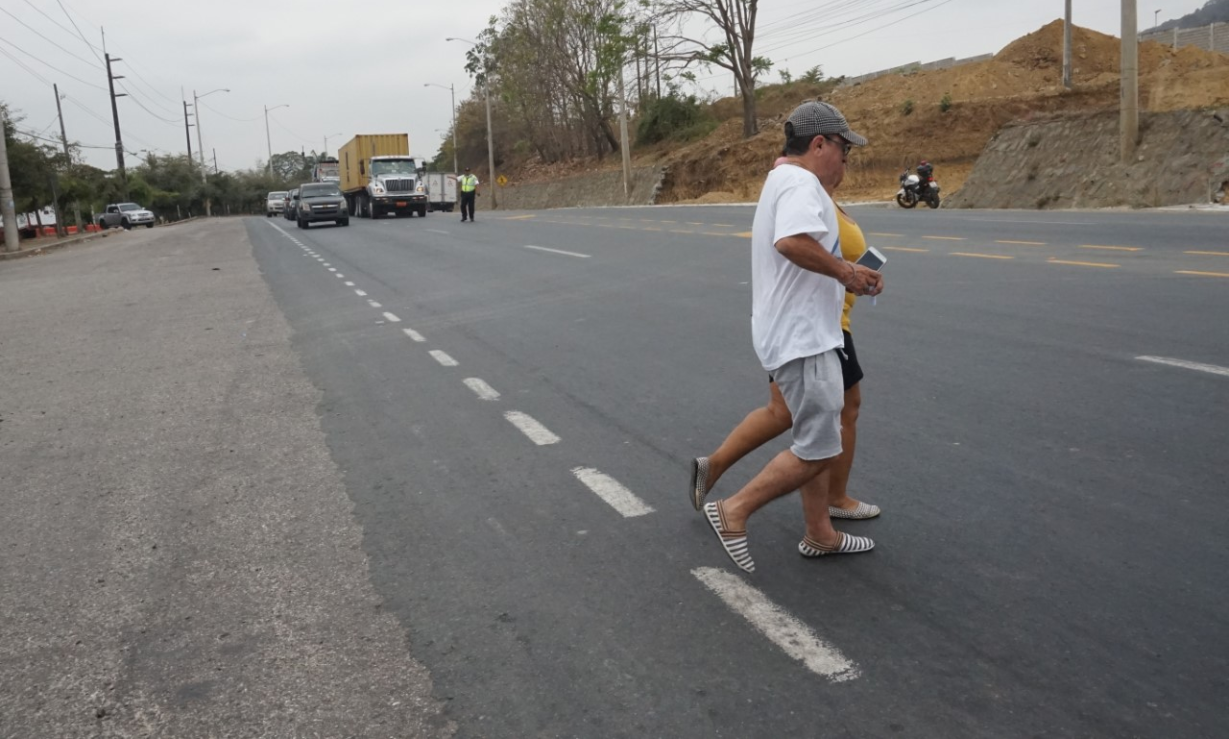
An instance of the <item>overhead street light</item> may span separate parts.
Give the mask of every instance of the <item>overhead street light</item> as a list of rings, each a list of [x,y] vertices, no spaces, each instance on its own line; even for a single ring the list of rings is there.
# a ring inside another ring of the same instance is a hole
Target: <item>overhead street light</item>
[[[454,160],[454,173],[458,173],[457,145],[456,138],[456,116],[455,89],[453,84],[446,86],[435,83],[424,83],[425,88],[432,86],[450,90],[452,97],[452,132]]]
[[[195,90],[193,91],[194,101],[193,109],[195,114],[196,120],[195,126],[197,127],[198,137],[198,150],[200,162],[202,169],[202,179],[204,182],[205,172],[205,161],[203,153],[203,140],[201,128],[201,115],[199,111],[199,99],[200,99],[217,92],[230,92],[229,88],[218,88],[201,95],[197,95]]]
[[[497,207],[496,190],[494,184],[496,175],[494,166],[493,147],[493,132],[491,120],[489,81],[489,58],[483,55],[483,64],[485,72],[483,84],[486,109],[489,169],[489,175],[491,182],[491,205],[493,209]],[[445,41],[459,41],[477,48],[478,42],[456,37],[447,37]]]
[[[271,108],[265,104],[264,109],[268,154],[267,171],[270,175],[272,174],[271,163],[272,154],[271,147],[271,138],[269,130],[268,115],[270,111],[285,107],[290,107],[290,104],[280,104]]]
[[[324,150],[322,155],[327,157],[328,153],[328,138],[344,135],[341,132],[333,134],[326,135],[322,138],[324,138]]]

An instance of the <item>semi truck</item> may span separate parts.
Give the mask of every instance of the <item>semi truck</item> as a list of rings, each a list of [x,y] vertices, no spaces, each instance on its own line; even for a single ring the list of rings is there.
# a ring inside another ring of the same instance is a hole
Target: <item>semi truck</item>
[[[340,182],[340,166],[337,158],[327,157],[322,157],[313,168],[312,179],[313,182]]]
[[[424,218],[429,210],[426,184],[422,176],[426,161],[410,155],[408,134],[358,134],[339,149],[341,187],[350,215],[357,217],[381,218],[387,215],[416,214]]]

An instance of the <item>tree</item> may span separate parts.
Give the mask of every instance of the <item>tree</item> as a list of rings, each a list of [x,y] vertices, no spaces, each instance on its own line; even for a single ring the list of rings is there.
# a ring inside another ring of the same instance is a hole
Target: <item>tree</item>
[[[755,86],[756,79],[771,68],[773,62],[763,57],[756,57],[753,53],[758,5],[758,0],[660,0],[657,6],[663,21],[673,21],[678,29],[669,39],[673,51],[667,52],[667,57],[691,64],[716,65],[733,72],[743,104],[743,137],[748,138],[757,133]],[[683,29],[686,22],[695,19],[706,21],[717,28],[719,39],[711,40],[689,36]]]

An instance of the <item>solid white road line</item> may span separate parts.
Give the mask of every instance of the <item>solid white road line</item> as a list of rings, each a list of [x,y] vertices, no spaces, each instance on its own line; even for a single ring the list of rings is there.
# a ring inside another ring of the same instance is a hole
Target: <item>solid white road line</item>
[[[1229,376],[1229,368],[1213,365],[1193,362],[1177,359],[1153,356],[1139,356],[1135,358],[1139,360],[1188,369],[1200,371],[1222,376]]]
[[[417,342],[426,342],[425,338],[420,334],[412,329],[404,328],[403,333],[414,341]]]
[[[458,366],[458,362],[445,352],[438,350],[433,350],[429,352],[432,357],[443,366]]]
[[[390,322],[401,322],[400,318],[394,314],[390,312],[384,312],[383,314],[386,319]]]
[[[702,567],[691,571],[696,578],[725,602],[727,606],[747,620],[755,628],[792,658],[802,662],[807,669],[834,682],[846,682],[859,676],[857,666],[833,647],[824,642],[806,625],[780,608],[758,590],[746,583],[744,579],[723,569]]]
[[[368,298],[369,305],[374,308],[383,308],[382,304],[381,304],[374,300]]]
[[[524,245],[524,248],[536,250],[575,257],[582,258],[590,258],[590,255],[567,251],[531,245]]]
[[[537,445],[546,445],[558,443],[561,439],[531,417],[518,411],[509,411],[504,414],[505,418],[515,426]]]
[[[477,394],[480,399],[493,401],[500,399],[500,394],[484,381],[478,378],[465,378],[463,382],[472,390]]]
[[[356,289],[355,292],[358,296],[363,297],[367,296],[366,292],[360,289]]]
[[[577,467],[572,470],[573,474],[593,492],[606,502],[624,517],[634,517],[648,514],[654,512],[653,508],[645,503],[629,490],[613,478],[593,468]]]

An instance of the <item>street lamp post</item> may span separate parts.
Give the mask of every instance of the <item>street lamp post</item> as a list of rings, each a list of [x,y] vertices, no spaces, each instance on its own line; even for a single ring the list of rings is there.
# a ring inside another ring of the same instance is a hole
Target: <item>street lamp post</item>
[[[271,162],[272,155],[271,146],[271,138],[269,128],[268,117],[269,111],[284,107],[290,107],[289,104],[280,104],[271,108],[266,105],[264,107],[264,113],[266,128],[266,132],[268,152],[267,172],[271,175],[272,173]]]
[[[1154,31],[1159,23],[1159,13],[1162,11],[1159,9],[1154,10]]]
[[[201,125],[201,118],[199,100],[200,99],[216,92],[231,92],[226,88],[219,88],[198,96],[194,89],[194,104],[193,108],[196,118],[196,125],[198,133],[198,146],[201,168],[201,175],[202,183],[207,182],[207,173],[203,149],[203,141]],[[211,216],[211,204],[210,199],[206,196],[205,201],[206,217]]]
[[[496,174],[495,173],[493,151],[493,132],[491,120],[489,81],[489,63],[487,58],[484,54],[483,61],[485,71],[484,78],[484,93],[486,109],[488,146],[489,176],[491,180],[491,204],[493,210],[497,207],[497,203],[495,183]],[[477,42],[448,36],[447,41],[459,41],[478,47]]]
[[[328,153],[328,139],[332,137],[343,135],[341,132],[333,134],[327,135],[324,136],[324,151],[322,152],[322,156],[327,157]]]
[[[452,83],[446,87],[435,83],[425,83],[424,86],[434,86],[449,90],[452,97],[452,131],[454,162],[454,173],[459,173],[458,167],[456,133],[456,116],[455,93],[455,88]]]

